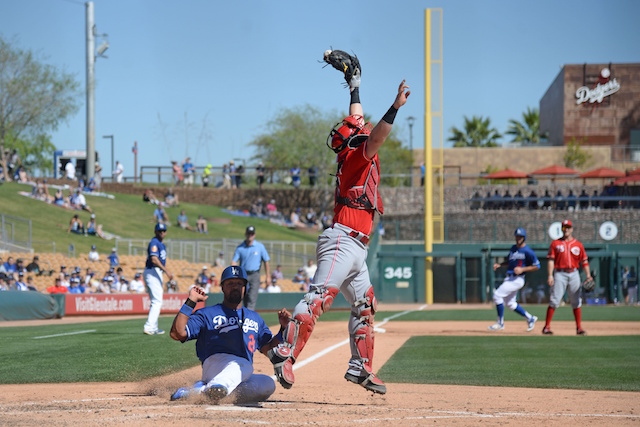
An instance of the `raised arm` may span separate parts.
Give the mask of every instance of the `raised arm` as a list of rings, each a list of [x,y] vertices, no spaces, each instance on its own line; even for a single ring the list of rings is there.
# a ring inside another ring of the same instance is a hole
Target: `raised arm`
[[[371,133],[366,143],[366,154],[369,159],[373,158],[389,135],[398,109],[405,104],[410,93],[409,86],[405,84],[405,80],[403,80],[398,87],[398,92],[392,106],[374,128]]]

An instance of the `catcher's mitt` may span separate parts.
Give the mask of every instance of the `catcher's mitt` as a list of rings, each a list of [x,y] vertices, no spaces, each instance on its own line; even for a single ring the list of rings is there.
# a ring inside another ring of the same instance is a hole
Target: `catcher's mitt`
[[[345,80],[347,84],[350,88],[355,88],[360,86],[361,67],[358,58],[340,50],[326,50],[324,54],[323,58],[326,63],[331,65],[336,69],[344,74]]]

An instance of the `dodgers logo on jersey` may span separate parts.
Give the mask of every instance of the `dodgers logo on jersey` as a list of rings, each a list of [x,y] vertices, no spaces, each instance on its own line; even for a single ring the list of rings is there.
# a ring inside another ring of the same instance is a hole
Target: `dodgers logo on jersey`
[[[214,325],[214,330],[218,330],[222,333],[227,333],[230,331],[235,330],[239,328],[239,322],[237,317],[231,317],[230,319],[223,315],[218,315],[213,318],[212,321]]]
[[[243,325],[242,324],[243,332],[246,333],[252,331],[257,333],[258,331],[258,324],[255,320],[251,319],[245,319]]]
[[[526,257],[524,253],[516,252],[512,252],[509,257],[510,260],[522,260]]]

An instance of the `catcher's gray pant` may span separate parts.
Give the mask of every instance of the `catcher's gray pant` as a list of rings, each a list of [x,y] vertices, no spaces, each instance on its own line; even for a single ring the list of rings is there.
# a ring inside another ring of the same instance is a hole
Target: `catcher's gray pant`
[[[247,280],[248,280],[244,298],[244,306],[254,311],[256,305],[261,282],[260,279],[260,271],[258,270],[257,272],[249,273],[247,275]]]
[[[581,294],[581,283],[579,271],[576,270],[572,272],[556,271],[554,273],[554,284],[550,289],[550,301],[549,305],[554,308],[558,308],[566,290],[570,298],[571,306],[574,308],[580,308],[582,303]]]

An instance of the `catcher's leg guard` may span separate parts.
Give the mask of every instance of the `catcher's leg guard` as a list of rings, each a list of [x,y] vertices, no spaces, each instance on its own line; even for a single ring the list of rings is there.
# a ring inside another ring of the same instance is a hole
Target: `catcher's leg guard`
[[[349,367],[345,375],[345,379],[360,385],[372,392],[382,394],[386,394],[386,387],[382,381],[373,374],[372,364],[374,351],[374,318],[377,307],[377,303],[372,286],[367,291],[365,298],[355,302],[352,310],[352,314],[350,322],[350,340],[352,356],[349,362]]]
[[[275,375],[282,386],[288,389],[292,387],[295,381],[292,365],[304,347],[310,336],[314,328],[317,318],[325,312],[329,310],[335,297],[339,291],[336,287],[330,285],[318,287],[313,291],[306,294],[304,298],[296,307],[293,316],[283,333],[284,342],[270,350],[267,355],[274,366]]]

